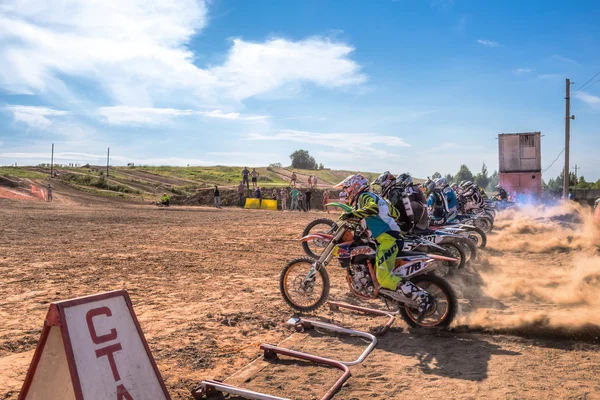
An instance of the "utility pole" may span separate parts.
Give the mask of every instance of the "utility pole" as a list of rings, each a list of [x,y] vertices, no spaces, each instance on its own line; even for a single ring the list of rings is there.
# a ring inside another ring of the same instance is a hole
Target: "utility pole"
[[[50,175],[52,178],[53,174],[53,161],[54,147],[54,143],[52,143],[51,160],[51,173]]]
[[[571,84],[570,79],[566,78],[566,94],[565,101],[566,99],[565,118],[565,163],[564,167],[563,190],[563,199],[567,200],[568,196],[569,178],[570,169],[569,164],[569,151],[570,135],[570,121],[576,117],[570,115],[570,86]]]
[[[107,179],[109,176],[109,160],[110,152],[110,148],[108,148],[107,156],[107,160],[106,175]]]

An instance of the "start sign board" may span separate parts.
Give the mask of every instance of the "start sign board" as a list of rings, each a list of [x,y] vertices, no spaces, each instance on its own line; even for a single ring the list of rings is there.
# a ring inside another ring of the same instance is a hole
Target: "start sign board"
[[[128,292],[121,290],[57,302],[51,304],[44,325],[41,336],[18,400],[54,399],[59,400],[169,400],[170,398],[134,312]]]

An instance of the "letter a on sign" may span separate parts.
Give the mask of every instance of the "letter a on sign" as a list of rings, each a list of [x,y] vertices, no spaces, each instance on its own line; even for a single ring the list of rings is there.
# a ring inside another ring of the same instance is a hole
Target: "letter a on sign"
[[[128,292],[121,290],[52,303],[46,317],[40,340],[35,352],[18,400],[40,400],[44,399],[63,400],[170,400],[170,398],[134,312]]]

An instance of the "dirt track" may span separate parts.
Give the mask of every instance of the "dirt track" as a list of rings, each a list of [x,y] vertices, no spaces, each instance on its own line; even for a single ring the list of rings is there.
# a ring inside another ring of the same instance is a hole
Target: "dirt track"
[[[0,399],[16,399],[35,347],[49,302],[123,288],[129,291],[134,307],[172,398],[190,400],[189,389],[205,378],[223,379],[260,355],[256,343],[277,343],[293,333],[284,323],[293,314],[279,296],[278,275],[287,260],[302,255],[297,239],[305,224],[324,213],[296,213],[190,207],[159,208],[108,202],[98,205],[69,202],[42,203],[0,199],[0,321]],[[364,363],[352,368],[352,376],[335,399],[446,398],[521,398],[600,399],[600,347],[589,336],[583,341],[540,337],[535,329],[527,331],[530,337],[451,332],[441,333],[411,332],[399,320]],[[244,386],[298,399],[319,398],[338,373],[327,369],[284,362],[269,366]],[[505,250],[502,232],[511,229],[506,223],[497,235],[489,235],[488,264],[481,265],[483,272],[515,265],[525,268],[524,259],[543,266],[549,274],[570,264],[576,248],[559,248],[546,252],[524,252],[519,249]],[[507,298],[490,299],[488,295],[460,301],[465,312],[484,306],[495,315],[521,314],[561,308],[548,301],[523,301],[523,296],[493,288]],[[360,340],[326,336],[313,332],[293,348],[328,356],[348,359],[358,355],[364,345]],[[332,318],[341,325],[366,329],[380,325],[383,320],[321,311],[320,316]],[[345,287],[338,269],[331,265],[334,300],[355,302]],[[547,240],[548,232],[528,232],[533,242]],[[470,282],[478,281],[475,273]]]

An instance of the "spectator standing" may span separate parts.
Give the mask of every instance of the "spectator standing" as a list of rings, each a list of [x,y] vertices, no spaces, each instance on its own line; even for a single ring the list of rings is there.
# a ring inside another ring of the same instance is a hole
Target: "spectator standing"
[[[260,187],[257,186],[255,192],[255,196],[258,200],[259,198],[259,205],[262,205],[262,195]]]
[[[574,192],[573,194],[572,189],[569,189],[568,192],[568,199],[572,201],[573,200],[575,199]]]
[[[311,211],[311,210],[312,190],[311,190],[310,186],[306,191],[305,193],[305,197],[306,201],[305,208],[306,211]]]
[[[238,187],[239,203],[240,207],[244,207],[245,200],[245,196],[246,186],[245,186],[243,181],[240,181],[240,185]]]
[[[312,182],[314,190],[315,189],[317,188],[318,180],[317,176],[313,176]]]
[[[325,205],[328,204],[330,200],[329,199],[330,193],[329,195],[329,190],[324,190],[323,195],[323,209],[326,210],[329,215],[329,211],[327,206]]]
[[[297,176],[295,172],[292,172],[291,178],[290,181],[290,186],[291,186],[295,188],[296,186],[297,180]]]
[[[53,188],[49,182],[46,189],[47,189],[46,201],[48,202],[52,202],[53,198]]]
[[[285,211],[286,209],[287,196],[288,194],[286,189],[284,188],[280,190],[281,206],[282,211]]]
[[[308,178],[308,188],[312,187],[312,176],[311,174]]]
[[[291,191],[290,193],[291,201],[290,211],[294,211],[294,210],[298,209],[298,197],[299,193],[298,189],[294,187]]]
[[[254,167],[251,173],[251,177],[253,186],[253,188],[258,188],[257,182],[259,174],[256,170]]]
[[[298,191],[298,211],[306,211],[304,200],[304,194],[302,191]]]
[[[216,208],[220,209],[221,208],[220,201],[221,203],[220,196],[220,192],[217,185],[215,185],[214,196],[214,204]]]
[[[244,183],[249,190],[249,174],[250,172],[246,166],[242,172],[242,175],[243,179],[242,183],[243,185]]]
[[[277,200],[277,191],[274,187],[272,190],[272,198],[273,200]]]

